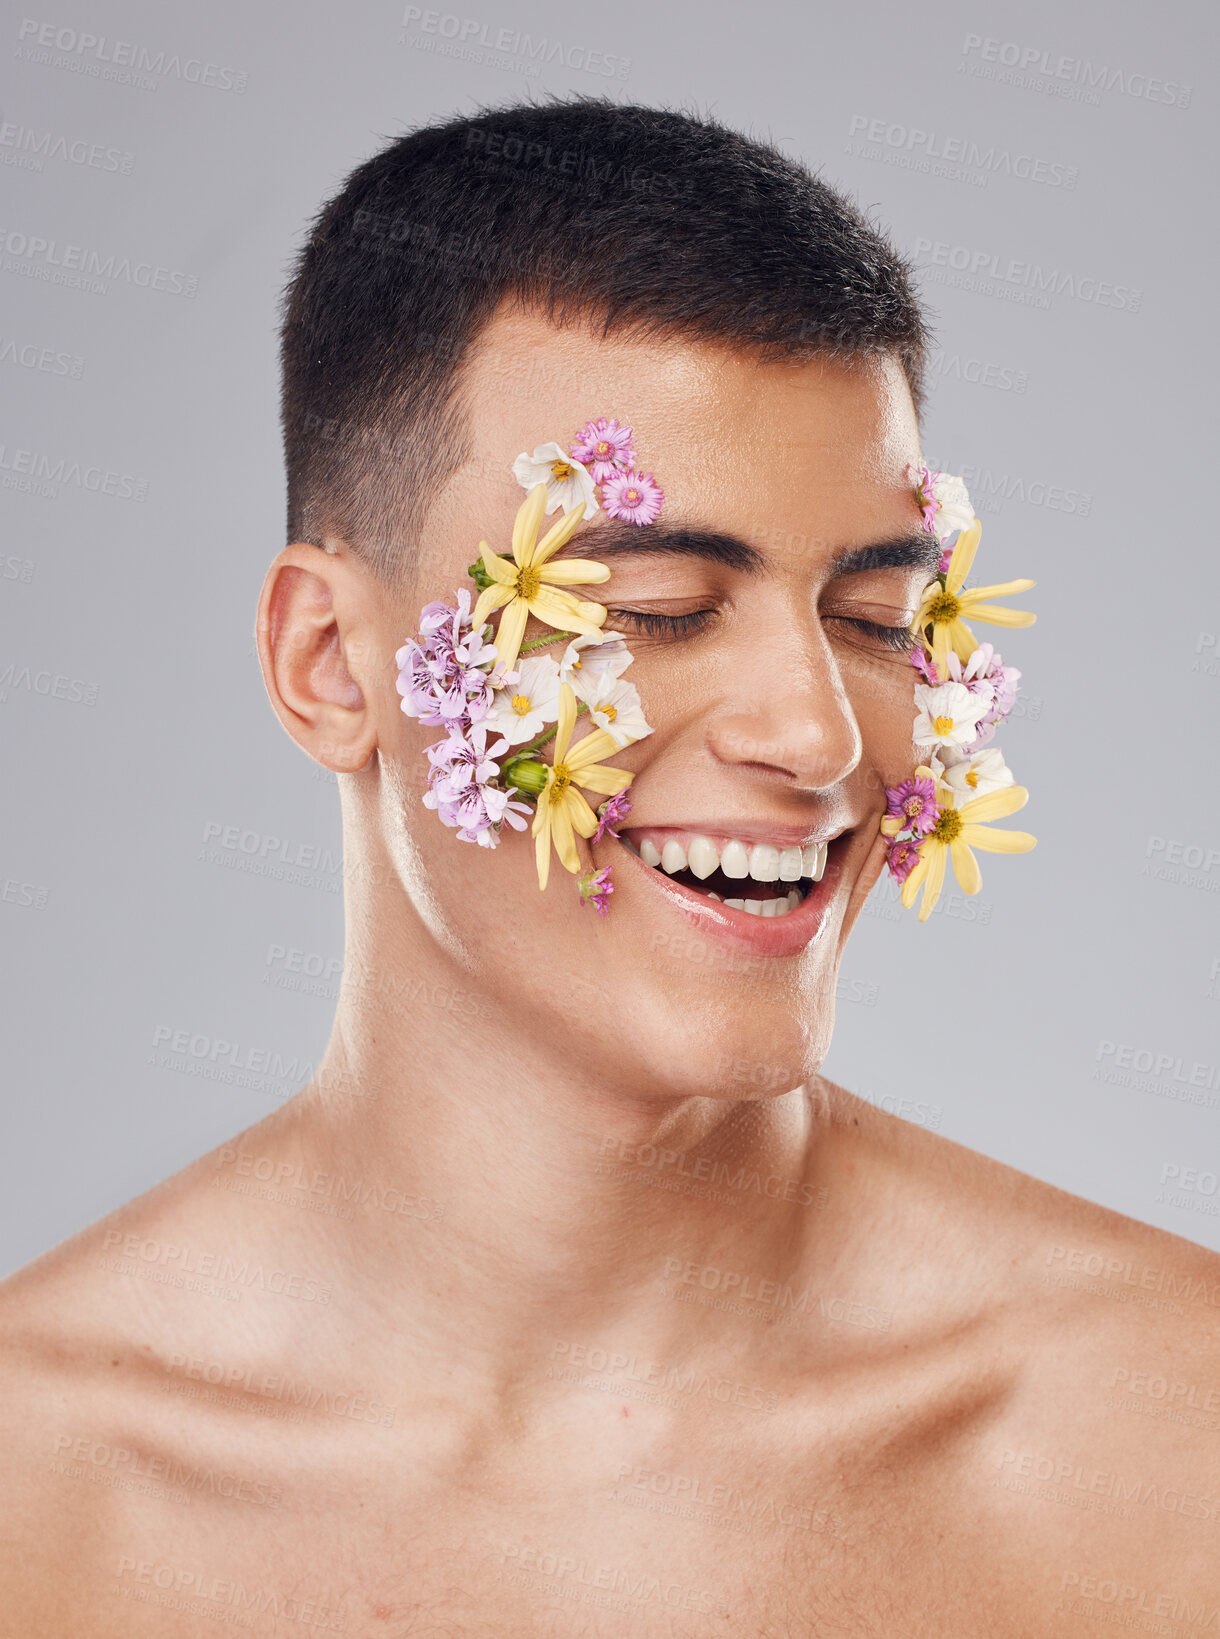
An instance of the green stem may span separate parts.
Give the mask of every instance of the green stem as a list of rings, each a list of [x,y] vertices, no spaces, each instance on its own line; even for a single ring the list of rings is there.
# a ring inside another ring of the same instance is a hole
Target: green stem
[[[578,633],[557,631],[550,634],[534,639],[527,643],[522,644],[519,650],[519,654],[524,654],[536,649],[542,648],[562,639],[574,639]]]

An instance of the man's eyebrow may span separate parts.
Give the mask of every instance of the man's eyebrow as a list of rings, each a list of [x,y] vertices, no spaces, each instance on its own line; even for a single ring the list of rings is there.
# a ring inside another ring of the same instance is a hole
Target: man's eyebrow
[[[768,555],[736,535],[683,523],[638,526],[612,519],[599,522],[592,530],[581,530],[557,556],[591,557],[595,560],[642,554],[692,556],[750,574],[759,574],[768,567]],[[893,539],[838,551],[829,562],[830,577],[881,569],[917,567],[932,573],[938,568],[942,547],[937,537],[917,530]]]

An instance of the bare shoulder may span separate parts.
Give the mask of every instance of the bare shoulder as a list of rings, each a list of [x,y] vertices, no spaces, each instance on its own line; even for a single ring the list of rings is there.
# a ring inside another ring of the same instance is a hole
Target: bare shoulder
[[[1220,1256],[1202,1246],[1071,1194],[850,1098],[845,1106],[860,1121],[875,1173],[892,1172],[910,1238],[919,1249],[907,1272],[921,1293],[939,1292],[941,1313],[960,1329],[962,1366],[1001,1384],[970,1453],[971,1479],[991,1531],[1025,1542],[1043,1558],[1066,1611],[1106,1617],[1108,1598],[1126,1615],[1179,1617],[1199,1600],[1220,1608]]]
[[[291,1359],[302,1322],[295,1305],[264,1295],[248,1278],[254,1266],[264,1274],[285,1260],[282,1251],[260,1241],[238,1198],[209,1191],[212,1157],[205,1158],[72,1237],[0,1283],[0,1440],[6,1455],[6,1486],[0,1489],[0,1600],[18,1632],[44,1634],[53,1639],[86,1631],[100,1639],[142,1632],[156,1614],[132,1609],[133,1570],[149,1557],[150,1544],[173,1540],[181,1523],[250,1515],[276,1509],[282,1474],[283,1426],[202,1404],[200,1389],[240,1362]],[[236,1284],[223,1266],[228,1260],[245,1273]]]

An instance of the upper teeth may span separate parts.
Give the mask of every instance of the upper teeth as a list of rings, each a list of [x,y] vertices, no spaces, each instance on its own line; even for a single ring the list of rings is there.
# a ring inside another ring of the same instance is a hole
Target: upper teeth
[[[661,850],[647,837],[641,839],[638,852],[642,862],[672,875],[687,868],[702,881],[718,868],[730,879],[750,878],[760,882],[795,882],[804,877],[819,881],[825,869],[828,845],[824,842],[783,848],[763,843],[750,844],[733,838],[718,846],[711,838],[700,834],[691,837],[685,845],[669,837]]]

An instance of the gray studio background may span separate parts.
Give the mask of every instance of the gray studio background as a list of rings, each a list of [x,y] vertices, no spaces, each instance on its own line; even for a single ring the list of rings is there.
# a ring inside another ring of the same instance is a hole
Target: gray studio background
[[[708,111],[805,159],[870,207],[918,263],[939,330],[924,448],[932,463],[965,473],[986,530],[980,580],[1033,575],[1038,625],[999,644],[1023,673],[1024,701],[1001,743],[1032,799],[1019,820],[1041,839],[1026,859],[985,857],[979,900],[949,899],[922,928],[883,882],[848,948],[830,1074],[869,1098],[1066,1189],[1220,1249],[1220,803],[1216,771],[1220,662],[1214,402],[1215,246],[1204,227],[1215,153],[1215,24],[1202,5],[978,5],[672,4],[576,10],[555,0],[455,0],[451,11],[383,4],[115,3],[4,13],[1,147],[0,718],[5,778],[0,847],[4,1075],[0,1266],[13,1268],[268,1112],[306,1078],[328,1035],[342,944],[339,810],[333,782],[292,747],[265,702],[250,636],[259,583],[284,536],[275,361],[277,297],[307,222],[352,167],[405,127],[538,91],[578,91]],[[110,275],[63,283],[71,246],[113,263]],[[249,870],[262,857],[297,868],[299,883]],[[248,1067],[228,1084],[197,1073],[214,1062]]]

